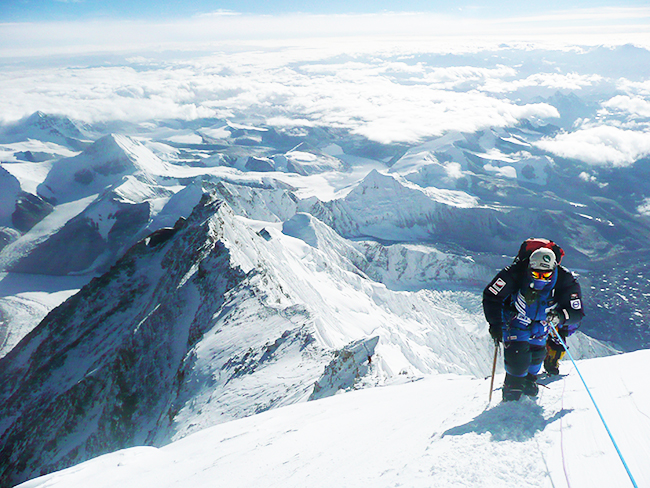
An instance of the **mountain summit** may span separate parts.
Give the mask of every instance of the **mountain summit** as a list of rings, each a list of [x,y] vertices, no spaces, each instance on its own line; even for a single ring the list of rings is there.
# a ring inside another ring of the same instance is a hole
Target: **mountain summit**
[[[47,142],[52,142],[74,150],[81,150],[87,146],[86,138],[72,120],[65,116],[49,114],[38,111],[13,125],[6,128],[0,135],[0,141],[3,143],[10,143],[24,141],[31,139]]]
[[[109,134],[99,139],[80,154],[74,157],[61,159],[55,162],[43,183],[38,188],[39,195],[49,201],[59,204],[80,199],[87,196],[101,192],[109,186],[120,182],[124,176],[136,173],[141,174],[150,179],[164,172],[164,163],[148,149],[140,143],[130,137],[116,134]]]

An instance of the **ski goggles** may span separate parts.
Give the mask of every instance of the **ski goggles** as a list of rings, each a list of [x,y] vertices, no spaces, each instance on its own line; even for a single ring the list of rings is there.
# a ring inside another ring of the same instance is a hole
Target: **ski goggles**
[[[551,270],[531,270],[531,275],[533,279],[549,281],[553,275],[553,271]]]

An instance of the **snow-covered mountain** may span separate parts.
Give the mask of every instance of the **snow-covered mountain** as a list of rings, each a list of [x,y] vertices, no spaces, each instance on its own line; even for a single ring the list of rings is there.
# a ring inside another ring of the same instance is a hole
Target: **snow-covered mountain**
[[[225,442],[253,427],[261,432],[249,442],[271,442],[280,437],[271,425],[292,416],[318,418],[324,403],[337,411],[315,434],[323,443],[342,449],[326,432],[336,432],[336,419],[379,402],[389,409],[374,420],[396,428],[376,431],[387,438],[411,425],[386,422],[385,415],[400,408],[415,425],[431,425],[429,451],[445,456],[458,470],[429,466],[430,456],[405,450],[426,473],[441,475],[439,486],[454,486],[450,478],[465,480],[464,459],[452,454],[494,447],[481,436],[487,432],[506,440],[497,450],[506,456],[517,442],[539,447],[555,460],[563,419],[590,426],[574,373],[565,379],[566,398],[553,383],[537,405],[498,406],[481,413],[493,351],[481,309],[481,289],[501,266],[510,263],[522,240],[535,235],[552,238],[566,250],[565,265],[579,274],[588,314],[569,346],[578,360],[649,347],[650,288],[645,277],[650,227],[645,71],[635,76],[629,60],[647,58],[648,50],[623,48],[554,53],[503,48],[492,56],[415,54],[408,57],[385,54],[383,89],[398,85],[389,98],[414,88],[433,118],[390,117],[411,105],[410,97],[372,121],[357,113],[352,99],[320,94],[318,105],[309,105],[310,96],[270,98],[248,106],[247,88],[219,91],[220,115],[192,120],[103,121],[90,123],[41,112],[1,128],[0,141],[0,472],[3,487],[114,451],[118,453],[80,468],[83,477],[104,463],[152,455],[133,469],[154,470],[160,453],[173,460],[177,449],[218,450],[202,438],[211,434]],[[332,83],[329,73],[359,69],[346,57],[302,63],[303,72]],[[608,368],[636,368],[643,352],[583,364],[604,377]],[[523,477],[505,478],[498,453],[483,460],[498,466],[474,484],[522,486]],[[388,463],[385,479],[418,486],[430,478],[406,468]],[[558,486],[559,471],[530,462],[535,486]],[[413,395],[437,406],[441,421],[391,401],[402,395],[411,408]],[[633,385],[631,398],[611,400],[612,409],[629,410],[634,402],[645,401],[645,389]],[[521,440],[505,419],[510,414],[539,426]],[[343,469],[340,475],[359,482],[380,477],[375,464],[359,457],[369,474],[363,480]],[[295,484],[279,474],[277,482],[304,486],[313,473],[295,467]],[[395,452],[383,442],[371,448],[364,441],[355,445],[372,453]],[[405,120],[417,139],[392,134]],[[374,69],[381,59],[358,56],[358,65]],[[604,57],[613,62],[597,77],[591,72]],[[69,472],[33,483],[68,482]],[[553,65],[554,73],[536,73],[541,59]],[[379,386],[357,396],[325,396]],[[578,471],[604,460],[595,453]],[[436,94],[428,100],[422,86],[435,86]],[[332,466],[324,461],[314,469],[325,474]],[[366,85],[371,100],[386,100]],[[431,128],[441,116],[447,120],[441,130]],[[647,444],[632,442],[633,448],[646,454]],[[291,87],[301,94],[308,77]],[[334,105],[326,115],[316,112],[321,105]],[[343,482],[332,473],[322,484]],[[359,426],[358,436],[377,436]],[[258,449],[244,442],[241,451]],[[565,399],[576,406],[557,407]],[[275,466],[261,453],[260,461]]]
[[[327,201],[296,179],[316,177],[294,172],[245,172],[229,166],[200,167],[175,164],[159,142],[151,148],[127,136],[107,135],[76,156],[55,160],[37,191],[43,200],[52,202],[52,212],[6,247],[1,257],[10,276],[22,273],[98,276],[53,311],[31,332],[21,327],[22,341],[2,359],[2,398],[6,406],[2,426],[4,478],[15,482],[123,447],[147,444],[160,445],[218,423],[351,389],[437,373],[487,375],[491,357],[480,311],[479,291],[501,261],[498,250],[516,246],[528,234],[509,234],[511,208],[486,202],[465,187],[435,187],[414,178],[412,169],[440,164],[427,146],[408,152],[388,170],[371,170],[357,182],[342,184],[340,194]],[[579,334],[573,346],[579,357],[612,353],[609,348]],[[464,156],[465,148],[451,144],[447,150]],[[484,174],[481,179],[499,184],[500,179]],[[567,240],[567,251],[579,256]],[[335,179],[346,172],[329,172]]]
[[[88,144],[88,136],[82,133],[77,124],[67,117],[49,114],[38,111],[0,132],[0,142],[4,144],[33,140],[52,143],[74,150],[81,150]],[[39,160],[46,159],[48,154],[44,152],[23,151],[18,154],[27,160]]]
[[[126,136],[110,134],[99,139],[77,156],[56,160],[44,181],[37,190],[40,197],[57,204],[78,200],[97,193],[121,180],[124,176],[136,173],[146,178],[155,179],[155,177],[166,173],[163,162],[156,157],[153,153],[141,144]]]

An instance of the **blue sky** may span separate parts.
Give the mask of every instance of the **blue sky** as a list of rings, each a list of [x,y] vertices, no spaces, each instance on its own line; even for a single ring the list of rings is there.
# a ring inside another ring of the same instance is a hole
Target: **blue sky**
[[[622,44],[650,45],[650,6],[646,0],[576,0],[572,1],[552,0],[537,3],[508,0],[481,2],[466,0],[451,2],[440,0],[336,0],[317,2],[298,0],[191,0],[0,0],[0,59],[26,56],[77,55],[83,52],[119,52],[149,49],[192,49],[213,43],[307,38],[376,37],[388,38],[420,37],[488,39],[492,42],[565,42],[581,44]]]
[[[148,0],[144,1],[122,0],[1,0],[0,5],[0,22],[29,22],[113,19],[151,20],[188,18],[217,11],[229,11],[243,14],[266,15],[297,13],[323,14],[397,12],[432,12],[462,17],[496,18],[505,15],[540,15],[551,11],[611,7],[648,7],[647,0],[625,0],[615,2],[611,0],[580,0],[572,1],[550,0],[543,2],[499,1],[458,1],[452,2],[441,0],[334,0],[324,1],[284,0],[197,0],[189,2],[185,0]]]

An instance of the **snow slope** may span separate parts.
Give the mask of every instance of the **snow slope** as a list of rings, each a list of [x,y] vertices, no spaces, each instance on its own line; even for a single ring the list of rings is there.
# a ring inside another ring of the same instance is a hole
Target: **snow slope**
[[[566,376],[542,388],[537,402],[526,399],[512,403],[498,403],[499,391],[488,406],[489,380],[449,374],[426,377],[420,381],[346,393],[318,401],[290,406],[210,428],[158,449],[151,447],[136,447],[112,453],[22,484],[20,488],[81,488],[86,486],[135,488],[194,487],[323,487],[342,486],[405,487],[565,488],[625,487],[633,485],[573,366],[567,362],[561,367]],[[650,484],[650,397],[644,366],[650,359],[650,350],[577,362],[639,488]]]
[[[0,329],[0,357],[4,356],[12,348],[38,323],[54,308],[78,291],[81,286],[91,278],[84,277],[57,277],[37,275],[28,275],[13,273],[0,273],[0,324],[5,325],[11,324],[13,326]]]
[[[67,117],[63,116],[47,114],[38,111],[19,121],[14,125],[7,128],[0,128],[0,142],[5,143],[27,142],[25,141],[35,140],[52,143],[75,150],[79,150],[85,146],[88,142],[86,137],[75,123]]]

